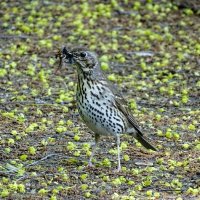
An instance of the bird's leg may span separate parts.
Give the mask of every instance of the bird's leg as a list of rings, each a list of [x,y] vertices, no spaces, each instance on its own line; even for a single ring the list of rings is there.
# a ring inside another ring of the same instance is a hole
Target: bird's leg
[[[118,133],[117,138],[117,144],[118,158],[118,165],[117,172],[121,171],[121,167],[120,156],[120,136]]]
[[[91,167],[93,166],[92,161],[93,158],[97,147],[98,146],[99,138],[100,138],[99,134],[95,134],[95,143],[93,147],[92,146],[92,151],[89,161],[88,166]]]

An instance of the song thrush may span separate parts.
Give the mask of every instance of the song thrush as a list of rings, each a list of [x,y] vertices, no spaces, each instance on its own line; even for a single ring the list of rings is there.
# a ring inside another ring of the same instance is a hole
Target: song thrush
[[[82,118],[85,123],[95,134],[95,144],[92,150],[91,156],[89,160],[89,166],[92,166],[92,159],[94,155],[96,147],[101,135],[109,136],[113,136],[117,138],[118,160],[118,166],[117,171],[121,171],[120,156],[120,134],[127,134],[131,135],[137,139],[143,146],[149,149],[156,151],[156,148],[151,145],[144,136],[137,122],[136,122],[127,105],[127,103],[117,90],[110,86],[107,81],[105,77],[103,76],[97,56],[95,53],[81,48],[74,49],[70,51],[63,47],[62,53],[62,57],[63,61],[67,63],[71,63],[76,65],[78,75],[77,92],[76,96],[77,102],[78,110]]]

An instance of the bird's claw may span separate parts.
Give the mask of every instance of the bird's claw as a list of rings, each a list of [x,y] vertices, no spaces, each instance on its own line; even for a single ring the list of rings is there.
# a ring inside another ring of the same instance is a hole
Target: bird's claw
[[[89,168],[94,168],[95,166],[91,163],[93,162],[89,162],[87,166]]]
[[[119,167],[112,172],[116,173],[119,173],[121,171],[121,167]]]

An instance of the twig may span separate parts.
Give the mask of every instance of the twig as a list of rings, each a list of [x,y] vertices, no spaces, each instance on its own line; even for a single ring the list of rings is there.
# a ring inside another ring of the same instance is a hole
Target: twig
[[[161,192],[166,191],[182,191],[184,190],[178,189],[157,189]]]
[[[31,36],[23,35],[22,35],[0,35],[0,38],[7,39],[15,38],[14,39],[16,38],[25,39],[32,37]]]
[[[8,172],[0,171],[0,175],[6,176],[10,176],[15,174],[13,173],[12,172],[12,171],[6,171]],[[14,172],[15,171],[13,171],[13,172]]]
[[[50,158],[51,157],[55,156],[59,156],[59,154],[52,154],[48,155],[44,157],[39,160],[25,166],[26,167],[32,166],[38,164],[40,162]]]

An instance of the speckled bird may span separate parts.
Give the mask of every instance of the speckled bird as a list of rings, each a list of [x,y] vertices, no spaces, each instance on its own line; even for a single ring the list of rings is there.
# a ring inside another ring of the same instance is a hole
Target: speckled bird
[[[117,171],[121,171],[120,156],[120,138],[121,134],[127,134],[131,135],[137,139],[143,146],[149,149],[156,151],[156,148],[148,142],[136,121],[130,111],[127,103],[118,91],[115,89],[108,83],[101,70],[97,55],[93,52],[82,48],[77,48],[70,51],[63,47],[62,56],[63,62],[70,63],[76,65],[78,76],[76,99],[79,113],[86,125],[94,132],[95,136],[95,144],[92,149],[92,153],[89,162],[89,166],[92,166],[92,160],[98,143],[101,135],[108,136],[113,136],[117,139],[118,161],[118,166]]]

